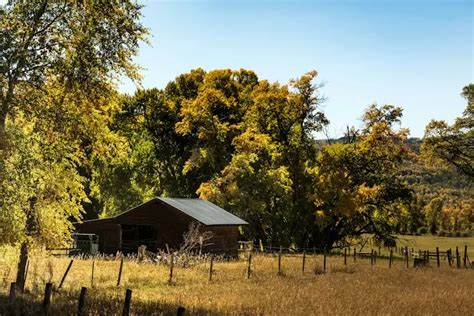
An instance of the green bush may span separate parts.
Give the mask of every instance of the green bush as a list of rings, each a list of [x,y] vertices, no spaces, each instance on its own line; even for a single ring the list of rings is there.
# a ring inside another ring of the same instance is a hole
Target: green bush
[[[438,232],[438,236],[442,237],[446,237],[447,236],[447,232],[443,230],[441,230]]]
[[[421,227],[418,229],[418,233],[422,235],[424,235],[428,233],[428,228],[426,227]]]
[[[446,236],[449,237],[454,237],[454,233],[452,232],[448,232]]]
[[[469,237],[472,235],[467,231],[462,233],[462,237]]]
[[[461,232],[457,231],[455,233],[455,237],[461,237],[462,236]]]

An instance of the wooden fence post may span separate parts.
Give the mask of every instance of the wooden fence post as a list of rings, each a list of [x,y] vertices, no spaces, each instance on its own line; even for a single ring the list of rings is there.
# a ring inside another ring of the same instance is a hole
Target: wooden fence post
[[[183,307],[178,307],[177,312],[177,316],[184,316],[185,314],[185,308]]]
[[[467,268],[467,245],[465,245],[464,250],[464,255],[463,259],[464,267]]]
[[[170,266],[169,278],[168,283],[171,284],[172,284],[173,275],[174,263],[174,256],[173,254],[170,256],[171,260],[170,258],[169,268]]]
[[[42,307],[43,311],[44,314],[47,315],[51,299],[52,289],[52,283],[46,283],[44,295]]]
[[[129,316],[130,312],[130,308],[132,295],[132,290],[128,289],[126,289],[126,294],[123,309],[123,316]]]
[[[72,266],[74,260],[71,260],[64,274],[58,287],[59,290],[62,286]]]
[[[95,265],[95,257],[92,262],[91,280],[91,286],[93,289],[94,285],[94,281]]]
[[[440,266],[440,262],[439,251],[439,247],[436,247],[436,251],[437,265],[439,269]]]
[[[305,265],[306,255],[306,251],[303,251],[302,266],[302,271],[303,275],[305,271]]]
[[[344,248],[344,265],[347,265],[347,248]]]
[[[408,270],[409,268],[409,257],[408,248],[406,245],[405,249],[406,257],[406,266]]]
[[[214,255],[211,255],[210,260],[209,276],[209,281],[212,281],[213,267]]]
[[[447,256],[449,267],[451,267],[452,261],[451,263],[452,259],[452,252],[451,248],[447,250]]]
[[[389,260],[389,268],[393,267],[392,266],[392,263],[393,251],[394,250],[390,249]]]
[[[247,279],[249,279],[251,274],[251,264],[252,258],[252,254],[250,251],[248,260],[247,275]]]
[[[326,266],[327,256],[326,249],[324,249],[324,253],[323,264],[323,271],[326,272]]]
[[[21,292],[24,292],[27,282],[28,273],[29,269],[30,260],[28,259],[27,258],[25,269],[25,271],[23,277],[23,281],[24,279],[23,285],[21,289]]]
[[[357,253],[356,247],[354,247],[353,252],[353,259],[355,263],[356,261],[356,251]]]
[[[86,287],[82,287],[81,290],[79,298],[78,307],[78,316],[85,315],[85,304],[87,289]]]
[[[460,256],[458,246],[456,246],[456,266],[459,270],[460,266]]]
[[[123,268],[124,258],[122,257],[120,262],[119,271],[117,282],[117,287],[120,286],[122,274]]]
[[[9,298],[9,302],[10,304],[14,302],[16,297],[16,283],[14,282],[12,282],[10,286]]]
[[[282,250],[282,246],[280,246],[280,248],[278,256],[278,275],[282,274],[281,273],[281,260]]]

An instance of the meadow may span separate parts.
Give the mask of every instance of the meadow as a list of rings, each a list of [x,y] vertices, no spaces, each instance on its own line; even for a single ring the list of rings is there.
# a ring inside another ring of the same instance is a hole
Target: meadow
[[[426,235],[397,235],[397,247],[408,247],[410,253],[412,249],[416,252],[420,250],[427,250],[434,252],[438,246],[440,253],[450,249],[454,252],[457,246],[460,252],[464,252],[464,247],[467,245],[468,255],[472,262],[474,259],[474,237],[442,237],[428,234]],[[370,251],[371,247],[378,252],[379,249],[373,245],[368,244],[362,251]],[[388,256],[389,252],[388,248],[380,248],[381,255]],[[393,255],[396,257],[402,257],[400,253],[395,252]],[[372,237],[368,233],[365,237]]]
[[[173,315],[179,306],[185,307],[187,314],[300,315],[304,314],[335,315],[421,315],[472,315],[474,304],[472,291],[474,287],[474,269],[449,267],[444,258],[439,269],[433,262],[430,267],[413,269],[411,261],[409,270],[404,260],[394,260],[391,269],[386,258],[378,258],[373,267],[368,258],[347,257],[347,266],[341,255],[327,256],[327,269],[323,271],[323,255],[306,255],[305,272],[302,271],[302,254],[282,255],[281,273],[278,274],[278,258],[276,254],[254,254],[252,258],[251,273],[247,280],[247,254],[242,254],[238,261],[214,261],[212,280],[209,281],[209,259],[190,268],[174,267],[172,283],[169,283],[169,267],[165,265],[128,259],[124,260],[121,285],[117,287],[117,281],[120,261],[102,257],[94,260],[94,287],[91,283],[92,259],[74,258],[74,262],[62,288],[54,292],[50,309],[50,315],[76,314],[80,287],[87,287],[86,315],[112,315],[121,314],[126,289],[132,289],[131,315]],[[38,254],[31,259],[26,287],[26,294],[18,297],[16,303],[25,314],[38,313],[46,282],[52,281],[57,287],[71,259],[67,257],[55,257]],[[0,270],[4,277],[0,291],[1,303],[0,314],[6,314],[9,308],[7,299],[10,284],[15,276],[14,265],[6,252],[0,263]]]
[[[460,249],[464,249],[464,245],[468,247],[468,254],[472,261],[474,258],[474,237],[444,237],[428,235],[398,235],[398,243],[403,246],[416,249],[421,249],[433,251],[437,247],[443,251],[450,248],[454,250],[457,246]]]

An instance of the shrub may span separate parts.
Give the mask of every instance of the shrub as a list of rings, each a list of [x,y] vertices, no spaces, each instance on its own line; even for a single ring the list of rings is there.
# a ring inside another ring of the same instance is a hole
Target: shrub
[[[438,236],[442,237],[446,237],[447,236],[447,232],[443,230],[441,230],[438,232]]]
[[[428,228],[426,227],[421,227],[418,229],[418,233],[422,235],[424,235],[428,233]]]
[[[449,237],[454,237],[454,233],[452,232],[448,232],[446,236]]]
[[[470,237],[471,236],[470,232],[467,231],[462,233],[462,237]]]
[[[454,235],[456,236],[454,237],[461,237],[461,232],[457,231],[456,231]]]

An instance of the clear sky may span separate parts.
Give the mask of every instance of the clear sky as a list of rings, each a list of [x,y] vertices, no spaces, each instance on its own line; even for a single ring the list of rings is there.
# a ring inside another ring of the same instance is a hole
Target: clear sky
[[[372,103],[398,105],[405,109],[402,126],[410,128],[412,137],[421,137],[428,121],[433,118],[444,119],[450,122],[464,110],[467,102],[460,97],[461,87],[473,81],[474,65],[474,28],[473,24],[474,6],[471,1],[266,1],[144,1],[144,24],[152,30],[151,46],[143,45],[136,62],[143,67],[143,88],[163,87],[178,75],[198,67],[208,70],[219,68],[245,68],[254,70],[260,78],[283,83],[312,69],[319,71],[318,81],[325,83],[322,93],[327,99],[323,108],[331,122],[329,132],[332,137],[341,136],[346,125],[360,126],[360,118],[365,108]],[[132,94],[136,86],[125,80],[120,90]]]

